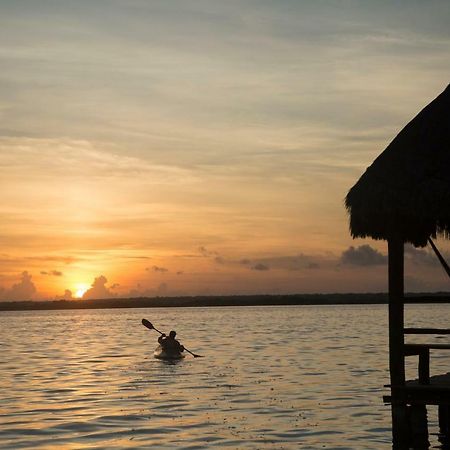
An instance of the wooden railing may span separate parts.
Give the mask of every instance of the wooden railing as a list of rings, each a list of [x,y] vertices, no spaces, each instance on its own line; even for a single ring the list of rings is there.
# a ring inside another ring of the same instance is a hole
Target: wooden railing
[[[450,344],[422,343],[417,344],[404,344],[404,357],[418,355],[419,359],[418,366],[418,380],[421,385],[430,385],[430,349],[446,350],[450,350]],[[404,328],[404,334],[427,334],[446,335],[450,335],[450,329],[432,328]]]
[[[445,335],[449,335],[450,333],[450,329],[430,328],[405,328],[404,331],[405,334],[430,334]]]
[[[413,295],[409,294],[409,295],[404,296],[404,304],[434,304],[432,303],[446,304],[450,303],[450,297],[448,294],[438,295],[440,294],[430,295]]]

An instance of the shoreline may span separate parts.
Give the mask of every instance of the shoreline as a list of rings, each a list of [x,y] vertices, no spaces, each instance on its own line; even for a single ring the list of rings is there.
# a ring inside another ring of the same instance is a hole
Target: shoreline
[[[361,294],[347,293],[345,294],[302,294],[280,295],[245,295],[223,296],[193,296],[165,297],[117,298],[82,300],[25,301],[0,302],[0,311],[47,310],[90,309],[119,308],[203,307],[238,306],[272,306],[295,305],[331,305],[388,304],[388,293],[365,293]],[[428,293],[406,294],[405,303],[450,303],[450,293],[438,292],[440,293]]]

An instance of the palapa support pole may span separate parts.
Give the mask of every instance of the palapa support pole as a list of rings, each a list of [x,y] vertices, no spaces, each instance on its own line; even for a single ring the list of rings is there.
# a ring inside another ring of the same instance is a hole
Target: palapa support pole
[[[393,237],[388,240],[389,286],[389,362],[391,387],[392,429],[394,447],[399,449],[408,448],[408,442],[410,437],[406,403],[404,396],[404,391],[400,388],[405,385],[404,329],[404,241],[399,237]]]
[[[450,444],[450,405],[439,405],[438,408],[439,432],[439,439],[440,443],[444,445],[446,449]]]

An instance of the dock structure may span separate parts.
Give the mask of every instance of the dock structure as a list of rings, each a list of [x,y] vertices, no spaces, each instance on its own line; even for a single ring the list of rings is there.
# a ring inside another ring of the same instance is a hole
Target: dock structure
[[[450,277],[450,270],[430,239],[437,236],[450,237],[450,84],[444,91],[407,124],[367,170],[350,190],[346,198],[346,205],[350,218],[350,231],[353,237],[368,237],[388,241],[389,329],[389,345],[390,395],[384,397],[385,402],[391,404],[393,445],[395,449],[428,448],[427,405],[437,405],[439,414],[440,439],[444,445],[450,445],[450,373],[430,377],[430,350],[450,350],[450,344],[414,344],[406,342],[405,336],[420,334],[437,334],[450,335],[450,329],[422,328],[405,328],[404,319],[405,298],[404,289],[404,244],[410,243],[417,247],[425,247],[429,241]],[[405,357],[416,356],[418,360],[417,377],[413,380],[405,380]]]

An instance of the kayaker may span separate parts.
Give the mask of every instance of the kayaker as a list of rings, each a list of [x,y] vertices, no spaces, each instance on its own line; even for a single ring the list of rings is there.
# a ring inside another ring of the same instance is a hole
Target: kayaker
[[[160,344],[164,351],[168,352],[169,353],[174,353],[178,352],[180,353],[184,351],[184,346],[180,344],[178,340],[175,339],[176,335],[176,332],[172,330],[171,332],[170,330],[169,336],[167,336],[163,333],[158,339],[158,343]]]

